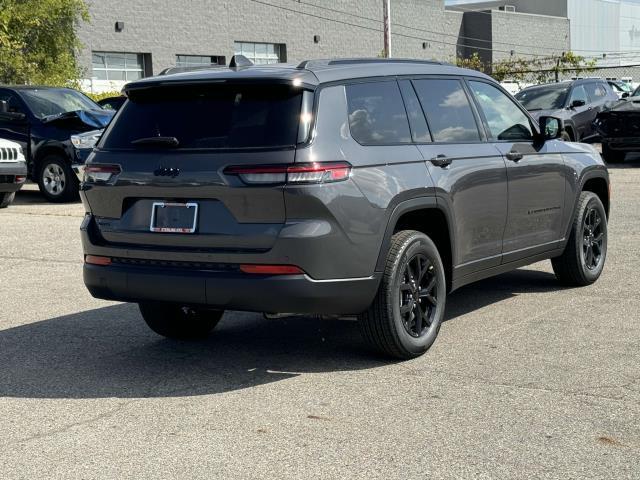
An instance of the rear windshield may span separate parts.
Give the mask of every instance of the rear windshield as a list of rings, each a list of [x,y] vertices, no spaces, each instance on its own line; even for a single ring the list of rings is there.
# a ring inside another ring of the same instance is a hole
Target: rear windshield
[[[146,91],[133,92],[116,119],[104,135],[99,146],[106,149],[145,149],[156,148],[217,149],[269,148],[294,146],[297,141],[301,110],[302,90],[286,85],[224,85],[219,84],[203,86],[157,87]],[[153,137],[172,140],[154,142]]]

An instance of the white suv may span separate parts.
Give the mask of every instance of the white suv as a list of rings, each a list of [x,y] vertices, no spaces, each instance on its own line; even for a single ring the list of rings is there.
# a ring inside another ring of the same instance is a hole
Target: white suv
[[[25,158],[21,147],[18,143],[3,139],[0,139],[0,208],[4,208],[11,204],[15,196],[15,192],[19,190],[26,180],[27,172],[27,168]]]

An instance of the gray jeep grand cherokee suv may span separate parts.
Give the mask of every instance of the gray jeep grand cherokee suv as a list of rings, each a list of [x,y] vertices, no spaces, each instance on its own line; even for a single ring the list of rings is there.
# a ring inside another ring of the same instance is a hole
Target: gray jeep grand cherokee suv
[[[364,337],[386,355],[411,359],[425,352],[434,341],[444,316],[446,294],[468,283],[549,258],[560,282],[587,286],[599,277],[606,258],[609,177],[600,155],[591,146],[560,141],[561,120],[541,117],[542,132],[526,111],[492,79],[480,73],[434,62],[363,59],[353,60],[307,61],[299,65],[255,66],[186,73],[135,81],[126,86],[127,100],[88,159],[81,194],[87,212],[81,227],[85,257],[84,281],[94,297],[138,303],[146,323],[160,335],[183,338],[205,335],[216,325],[225,309],[278,313],[358,315]]]

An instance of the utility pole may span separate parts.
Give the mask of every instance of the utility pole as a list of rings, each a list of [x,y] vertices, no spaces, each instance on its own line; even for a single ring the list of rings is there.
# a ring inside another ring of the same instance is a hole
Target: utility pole
[[[390,0],[383,0],[383,12],[384,34],[384,47],[383,54],[384,58],[391,58],[391,36],[390,13]]]

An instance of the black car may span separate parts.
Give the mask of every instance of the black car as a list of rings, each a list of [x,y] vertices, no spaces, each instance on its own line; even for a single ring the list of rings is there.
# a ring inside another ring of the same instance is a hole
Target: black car
[[[605,160],[609,163],[619,163],[624,161],[626,153],[635,152],[640,152],[640,96],[632,96],[613,105],[609,108],[599,113],[593,124],[598,138],[602,145],[602,154]]]
[[[602,271],[607,253],[608,174],[602,158],[591,145],[558,141],[563,123],[558,118],[542,117],[539,125],[496,81],[481,73],[435,62],[373,59],[306,61],[298,65],[249,66],[170,75],[131,82],[126,87],[128,99],[87,160],[81,193],[86,213],[80,229],[84,253],[84,282],[94,297],[138,303],[144,319],[153,331],[169,337],[203,336],[215,327],[226,309],[282,314],[357,315],[365,339],[385,354],[401,358],[421,356],[434,342],[443,319],[447,293],[466,284],[548,258],[559,281],[576,286],[594,283]]]
[[[529,87],[514,95],[522,104],[536,119],[542,116],[552,116],[560,118],[564,121],[564,129],[563,138],[568,141],[579,141],[593,134],[592,124],[597,114],[609,104],[620,100],[606,81],[599,79],[582,79],[584,80],[566,81]]]
[[[70,136],[77,133],[104,128],[113,117],[114,112],[105,110],[85,95],[75,90],[68,88],[25,86],[0,86],[0,102],[6,103],[6,112],[0,118],[0,137],[20,144],[26,157],[29,178],[38,183],[41,192],[50,201],[58,202],[71,200],[77,197],[82,162],[79,154],[71,142]]]
[[[109,97],[98,100],[97,102],[103,109],[108,110],[118,111],[126,101],[126,96],[115,96],[113,97]]]

